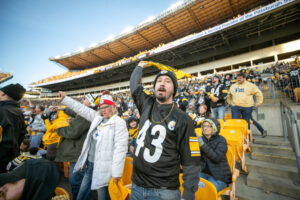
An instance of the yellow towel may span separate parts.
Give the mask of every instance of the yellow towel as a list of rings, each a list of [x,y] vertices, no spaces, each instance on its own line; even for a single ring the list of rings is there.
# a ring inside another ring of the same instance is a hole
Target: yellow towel
[[[153,66],[161,70],[166,70],[174,72],[178,80],[179,79],[184,78],[184,77],[189,78],[193,77],[190,75],[192,74],[187,73],[177,69],[171,67],[166,65],[150,61],[148,63],[148,67]]]

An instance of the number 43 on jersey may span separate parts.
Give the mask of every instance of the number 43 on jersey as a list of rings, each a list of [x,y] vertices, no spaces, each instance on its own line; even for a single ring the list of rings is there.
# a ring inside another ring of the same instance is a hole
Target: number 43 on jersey
[[[144,124],[144,125],[141,129],[137,137],[136,143],[135,156],[139,157],[138,156],[141,150],[141,148],[145,147],[144,151],[143,156],[146,161],[150,163],[154,163],[158,161],[160,158],[163,151],[163,148],[162,143],[164,142],[166,135],[166,128],[163,126],[159,124],[156,125],[152,127],[151,131],[151,135],[153,135],[153,136],[157,133],[158,133],[158,137],[157,138],[152,140],[151,143],[155,148],[153,155],[150,154],[150,149],[146,147],[145,146],[145,139],[147,132],[151,125],[151,124],[150,120],[147,120]]]

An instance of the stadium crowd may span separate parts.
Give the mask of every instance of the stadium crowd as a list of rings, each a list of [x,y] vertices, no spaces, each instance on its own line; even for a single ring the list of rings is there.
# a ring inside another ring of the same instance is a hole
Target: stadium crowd
[[[277,63],[261,72],[259,68],[251,69],[245,68],[233,73],[210,75],[202,79],[185,79],[177,81],[176,74],[170,71],[160,71],[154,81],[153,87],[145,89],[141,83],[142,71],[149,64],[145,61],[141,61],[133,72],[130,81],[130,91],[114,94],[107,91],[98,96],[87,94],[84,98],[76,99],[67,96],[65,92],[59,92],[59,100],[47,101],[39,101],[21,100],[26,90],[20,84],[11,84],[0,89],[0,199],[9,199],[11,195],[18,199],[56,199],[54,191],[59,181],[59,173],[56,166],[57,162],[69,162],[69,182],[71,186],[73,199],[91,199],[96,189],[99,199],[109,199],[109,186],[111,177],[114,183],[118,183],[122,175],[126,156],[133,157],[133,165],[131,194],[130,199],[181,199],[179,188],[179,172],[183,173],[183,185],[184,191],[182,195],[183,199],[194,199],[198,186],[199,176],[211,182],[219,192],[231,183],[231,173],[226,156],[227,148],[226,140],[220,134],[220,121],[226,120],[226,113],[231,112],[231,118],[236,119],[244,118],[248,123],[249,130],[251,122],[256,126],[264,138],[268,133],[252,117],[253,108],[263,103],[263,96],[261,91],[263,80],[260,73],[271,73],[274,84],[290,97],[295,98],[294,89],[300,87],[299,80],[300,70],[298,57],[294,63]],[[202,137],[195,134],[194,128],[201,128],[203,133]]]

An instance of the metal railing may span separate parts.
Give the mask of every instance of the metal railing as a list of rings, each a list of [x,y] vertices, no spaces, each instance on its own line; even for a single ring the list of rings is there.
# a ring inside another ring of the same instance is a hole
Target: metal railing
[[[298,171],[298,180],[293,182],[295,185],[300,186],[300,146],[299,144],[300,132],[294,113],[291,108],[282,102],[280,102],[280,108],[281,114],[282,124],[284,139],[286,142],[287,138],[288,138],[296,155],[296,160]]]
[[[276,98],[275,91],[275,87],[271,80],[271,78],[268,78],[267,81],[268,85],[272,98],[274,102],[275,105],[276,103]]]

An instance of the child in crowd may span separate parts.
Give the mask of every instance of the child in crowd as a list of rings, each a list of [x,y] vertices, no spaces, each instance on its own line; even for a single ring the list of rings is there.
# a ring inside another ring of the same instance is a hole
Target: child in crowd
[[[208,114],[207,109],[208,109],[206,105],[204,104],[200,104],[200,106],[199,106],[197,115],[194,119],[194,124],[195,128],[197,127],[201,127],[201,124],[204,119],[208,118]]]
[[[133,116],[128,119],[128,123],[129,139],[129,153],[132,155],[134,151],[134,148],[135,144],[138,131],[139,128],[138,123],[138,119],[135,117]]]
[[[210,100],[206,92],[206,90],[204,86],[203,86],[201,87],[200,87],[197,99],[196,110],[198,111],[201,104],[205,104],[207,108],[208,113],[209,112],[210,104]]]
[[[11,171],[17,167],[18,167],[23,164],[25,160],[36,159],[41,158],[41,156],[38,152],[38,148],[34,147],[33,147],[29,149],[30,145],[30,140],[28,139],[24,139],[21,144],[20,147],[20,155],[14,159],[10,162],[8,164],[6,168],[6,169],[8,172]]]

